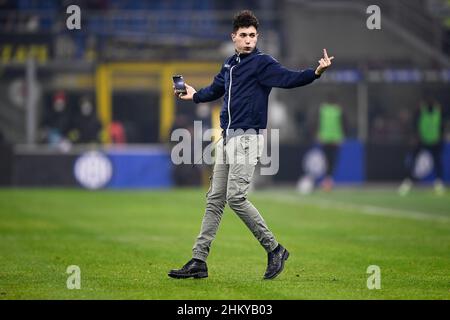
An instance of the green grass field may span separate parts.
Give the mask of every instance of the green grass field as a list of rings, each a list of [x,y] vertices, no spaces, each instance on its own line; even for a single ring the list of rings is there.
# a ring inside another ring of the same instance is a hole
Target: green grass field
[[[305,197],[287,189],[255,192],[249,197],[260,211],[279,242],[289,249],[291,255],[282,274],[273,281],[262,281],[268,256],[236,215],[227,207],[208,261],[209,279],[173,280],[167,276],[168,269],[181,267],[190,257],[193,242],[199,231],[205,203],[205,189],[192,189],[169,191],[109,191],[91,192],[79,190],[26,190],[0,189],[0,299],[450,299],[450,194],[440,197],[434,195],[431,190],[416,190],[406,197],[399,197],[393,189],[354,189],[337,190],[328,194],[321,192]],[[66,286],[68,275],[65,270],[71,264],[81,268],[81,289],[69,290]],[[381,268],[381,290],[367,289],[367,268],[372,264]]]

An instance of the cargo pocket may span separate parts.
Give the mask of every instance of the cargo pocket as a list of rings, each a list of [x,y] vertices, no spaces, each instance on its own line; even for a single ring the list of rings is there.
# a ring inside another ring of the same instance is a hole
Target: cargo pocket
[[[247,176],[243,175],[244,176],[239,177],[237,181],[238,187],[238,192],[239,196],[241,196],[245,198],[247,198],[247,194],[250,186],[251,180],[251,178]]]
[[[238,154],[240,157],[240,162],[238,163],[245,165],[253,165],[253,166],[257,164],[257,158],[258,148],[257,135],[251,134],[247,134],[239,137],[240,148],[238,148]]]
[[[241,136],[240,137],[240,141],[241,147],[244,153],[244,155],[248,155],[250,146],[250,139],[251,137],[247,135],[243,135]]]

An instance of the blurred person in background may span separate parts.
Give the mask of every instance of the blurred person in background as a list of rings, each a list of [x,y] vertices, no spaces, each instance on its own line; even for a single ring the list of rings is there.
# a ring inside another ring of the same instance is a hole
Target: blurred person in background
[[[126,134],[125,129],[122,123],[122,122],[116,120],[111,122],[107,129],[107,133],[109,136],[112,144],[126,144],[127,142]]]
[[[443,181],[443,170],[442,159],[444,128],[444,113],[440,104],[433,97],[426,97],[421,103],[414,116],[413,123],[414,134],[413,141],[414,146],[412,151],[410,161],[407,161],[408,176],[403,181],[398,190],[399,194],[403,196],[409,193],[416,178],[415,173],[415,169],[419,153],[424,150],[428,151],[431,155],[433,162],[433,166],[436,176],[434,182],[434,189],[437,195],[441,195],[445,193],[445,187]]]
[[[315,117],[316,121],[314,126],[317,140],[318,141],[326,159],[326,171],[325,176],[321,182],[321,186],[324,191],[331,191],[334,185],[333,175],[341,145],[345,138],[346,121],[342,107],[338,103],[334,94],[329,94],[326,101],[321,104]]]
[[[76,143],[100,143],[100,135],[102,126],[97,116],[96,111],[92,102],[91,98],[87,96],[81,96],[79,103],[79,108],[78,112],[74,118],[73,125],[71,130],[69,133],[70,140]]]
[[[42,125],[42,137],[44,141],[53,146],[58,146],[68,141],[67,137],[70,127],[70,116],[69,111],[67,107],[67,97],[65,92],[61,90],[54,92],[52,97],[51,104],[44,112],[43,120]]]
[[[318,78],[331,64],[333,57],[329,57],[325,49],[316,69],[307,69],[303,71],[293,71],[285,68],[272,57],[259,51],[256,47],[258,36],[258,21],[252,12],[246,10],[238,13],[233,20],[233,31],[231,36],[235,49],[235,54],[227,59],[211,85],[198,91],[186,84],[187,94],[178,94],[181,100],[193,100],[196,104],[213,101],[224,96],[223,106],[220,115],[222,138],[217,142],[215,151],[216,157],[210,188],[207,193],[207,203],[200,232],[192,250],[192,258],[182,268],[169,271],[168,276],[175,278],[204,278],[208,276],[206,261],[210,251],[211,244],[215,237],[227,202],[232,209],[247,226],[267,253],[268,261],[264,279],[273,279],[281,273],[290,252],[277,242],[259,212],[247,198],[248,191],[256,165],[261,157],[264,142],[261,130],[267,127],[268,98],[272,87],[293,88],[309,84]],[[249,129],[253,129],[253,133],[249,133]],[[238,160],[230,162],[230,158]]]

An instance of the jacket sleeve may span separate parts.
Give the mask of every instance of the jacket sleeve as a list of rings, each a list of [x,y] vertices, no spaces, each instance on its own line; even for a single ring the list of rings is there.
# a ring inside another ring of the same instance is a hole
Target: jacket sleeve
[[[272,57],[268,55],[263,55],[262,60],[258,74],[258,79],[259,83],[263,85],[268,87],[291,88],[303,86],[312,83],[316,79],[321,77],[315,74],[315,70],[310,68],[302,71],[296,71],[290,70],[284,67],[277,61]]]
[[[225,91],[224,75],[225,69],[223,66],[221,70],[215,77],[213,83],[209,86],[201,89],[196,92],[193,96],[193,101],[196,103],[209,102],[218,99],[224,95]]]

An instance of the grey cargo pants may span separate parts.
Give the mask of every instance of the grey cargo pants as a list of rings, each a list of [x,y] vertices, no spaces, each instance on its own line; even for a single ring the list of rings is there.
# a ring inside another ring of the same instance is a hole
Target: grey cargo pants
[[[227,202],[231,208],[247,226],[267,252],[274,250],[278,244],[259,212],[247,198],[248,191],[254,171],[256,165],[262,154],[264,143],[264,136],[261,134],[245,134],[228,138],[225,145],[222,137],[217,143],[215,151],[215,163],[209,189],[207,193],[207,202],[200,232],[193,247],[193,258],[199,259],[205,262],[208,256],[211,244],[215,237]]]

